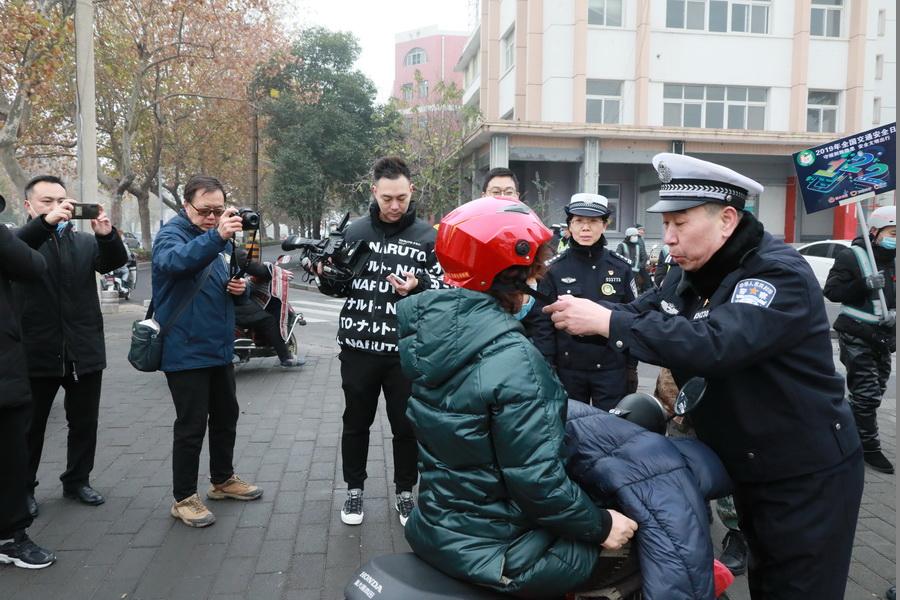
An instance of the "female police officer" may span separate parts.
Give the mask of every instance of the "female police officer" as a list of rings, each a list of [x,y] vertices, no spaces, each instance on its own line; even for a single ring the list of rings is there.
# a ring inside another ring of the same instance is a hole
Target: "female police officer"
[[[717,452],[735,482],[734,498],[751,553],[749,584],[752,598],[843,599],[863,484],[862,451],[851,412],[843,396],[843,380],[834,370],[828,321],[821,292],[809,266],[796,251],[769,235],[751,213],[742,212],[747,195],[762,193],[762,185],[727,168],[682,155],[660,154],[652,159],[661,179],[660,201],[647,211],[662,213],[666,243],[676,264],[660,290],[643,295],[630,304],[607,307],[565,295],[547,309],[557,327],[577,335],[607,336],[610,345],[644,362],[670,367],[679,386],[692,376],[706,377],[705,400],[692,415],[698,436]]]

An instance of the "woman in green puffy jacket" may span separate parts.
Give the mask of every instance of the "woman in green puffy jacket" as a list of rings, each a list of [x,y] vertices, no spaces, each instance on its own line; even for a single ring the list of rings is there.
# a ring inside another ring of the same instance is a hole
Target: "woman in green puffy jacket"
[[[630,538],[638,525],[616,511],[599,509],[566,474],[563,441],[567,394],[541,355],[524,336],[520,320],[534,303],[525,281],[543,274],[551,233],[528,207],[517,200],[488,197],[469,202],[447,215],[441,222],[436,249],[447,282],[458,287],[415,295],[398,303],[401,363],[414,385],[407,412],[418,439],[421,477],[418,506],[405,525],[406,539],[419,557],[449,575],[521,597],[557,596],[590,583],[598,564],[600,547],[618,548]]]

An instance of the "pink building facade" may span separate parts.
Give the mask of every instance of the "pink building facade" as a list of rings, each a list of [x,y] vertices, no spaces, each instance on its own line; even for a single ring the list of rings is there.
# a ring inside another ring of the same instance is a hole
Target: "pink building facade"
[[[410,106],[428,105],[435,84],[442,80],[448,84],[452,82],[461,88],[463,83],[463,74],[454,70],[468,37],[465,33],[441,30],[436,26],[430,26],[397,34],[395,38],[395,75],[392,96],[403,101]],[[416,80],[417,69],[421,75],[421,81]]]

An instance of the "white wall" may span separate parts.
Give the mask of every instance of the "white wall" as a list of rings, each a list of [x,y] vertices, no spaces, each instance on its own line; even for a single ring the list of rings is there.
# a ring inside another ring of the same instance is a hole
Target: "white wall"
[[[499,14],[499,34],[501,37],[515,21],[517,0],[501,0]]]
[[[758,201],[759,205],[758,215],[760,220],[764,225],[767,231],[775,235],[783,236],[784,232],[785,218],[785,199],[786,185],[768,184],[764,186],[764,191]]]
[[[573,93],[574,59],[573,41],[574,29],[574,2],[555,2],[545,1],[544,5],[543,24],[543,57],[542,120],[553,122],[571,122],[573,118]]]
[[[497,115],[501,117],[514,108],[515,96],[515,83],[517,68],[514,67],[499,79],[498,92],[499,110]],[[520,118],[523,115],[513,115]]]

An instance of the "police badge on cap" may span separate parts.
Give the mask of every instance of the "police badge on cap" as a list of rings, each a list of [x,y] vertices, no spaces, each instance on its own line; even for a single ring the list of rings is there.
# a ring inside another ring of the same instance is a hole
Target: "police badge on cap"
[[[608,206],[608,199],[604,196],[599,194],[583,193],[579,193],[572,196],[569,203],[565,208],[565,212],[569,217],[574,215],[599,218],[608,217],[611,212]]]
[[[647,212],[671,212],[684,210],[710,202],[731,206],[742,211],[748,197],[760,195],[764,188],[757,182],[721,165],[679,154],[661,153],[653,157],[652,162],[659,176],[661,183],[659,195],[660,200],[648,209]]]

